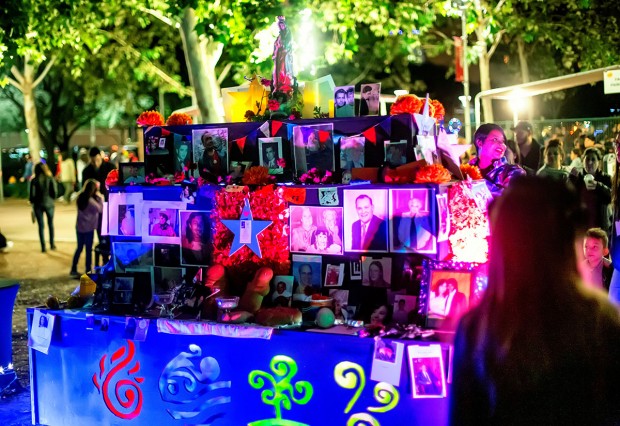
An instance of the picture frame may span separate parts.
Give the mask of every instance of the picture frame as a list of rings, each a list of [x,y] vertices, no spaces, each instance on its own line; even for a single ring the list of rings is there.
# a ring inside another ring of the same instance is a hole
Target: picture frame
[[[293,293],[294,281],[294,276],[285,275],[278,275],[273,278],[273,282],[272,291],[270,298],[272,305],[276,306],[280,306],[287,307],[291,305],[291,301]]]
[[[181,242],[181,265],[206,266],[211,263],[212,246],[211,211],[205,210],[180,210],[179,215]]]
[[[298,206],[291,206],[289,215],[290,237],[290,251],[294,252],[339,255],[343,254],[342,234],[343,210],[341,207]]]
[[[170,134],[160,136],[152,135],[147,136],[145,143],[145,174],[150,177],[159,178],[174,174],[174,133],[168,133]]]
[[[179,267],[181,264],[181,259],[180,248],[178,244],[154,243],[154,266],[165,267]]]
[[[416,345],[414,344],[407,347],[408,360],[411,377],[412,391],[413,398],[445,398],[447,394],[443,353],[440,345],[435,344],[427,345]]]
[[[140,236],[142,231],[141,225],[143,196],[142,192],[136,193],[119,193],[109,193],[108,212],[108,227],[108,234],[114,236]]]
[[[401,140],[397,142],[393,141],[385,140],[384,143],[384,161],[392,167],[397,167],[403,165],[407,163],[407,144],[406,140]]]
[[[360,92],[360,103],[359,116],[368,116],[379,115],[380,107],[381,83],[367,83],[361,85]]]
[[[313,168],[325,171],[335,171],[334,149],[333,128],[333,123],[324,123],[324,124],[304,126],[295,126],[293,129],[293,137],[295,168],[298,173],[304,173]]]
[[[134,276],[122,276],[116,275],[114,283],[113,304],[120,305],[124,305],[131,304],[132,300],[134,285]]]
[[[326,267],[325,278],[324,283],[324,287],[338,287],[342,286],[343,282],[344,274],[344,262],[339,264],[327,264]]]
[[[112,242],[115,270],[118,273],[125,273],[127,269],[147,269],[153,266],[153,244],[136,242]]]
[[[362,257],[362,285],[367,287],[386,288],[391,288],[392,262],[392,258],[390,257],[375,258],[371,257]]]
[[[258,138],[259,146],[259,163],[260,165],[269,169],[269,174],[283,174],[283,169],[279,163],[279,162],[283,157],[282,137],[274,137],[272,138]]]
[[[340,140],[340,165],[342,170],[350,170],[354,168],[363,168],[365,165],[365,144],[366,138],[363,136],[357,136],[353,137],[342,137]]]
[[[146,164],[143,162],[130,162],[126,163],[119,163],[119,183],[122,185],[142,185],[146,183]]]
[[[355,86],[349,85],[351,86],[338,86],[334,88],[334,117],[340,118],[341,117],[355,117]]]
[[[142,228],[142,240],[145,242],[154,242],[175,244],[179,244],[181,240],[178,211],[186,209],[186,203],[180,202],[144,201],[142,207],[142,218],[141,222]]]
[[[406,253],[437,254],[437,232],[434,197],[434,188],[410,187],[408,188],[390,189],[389,215],[390,219],[390,251],[396,253]]]
[[[229,135],[227,128],[209,128],[205,129],[196,129],[192,130],[192,134],[193,160],[197,165],[195,177],[209,178],[226,175],[228,171]]]
[[[373,253],[386,253],[388,249],[388,189],[343,189],[344,219],[344,252]]]
[[[322,283],[321,277],[322,269],[322,257],[317,255],[306,255],[292,254],[292,268],[295,284],[293,296],[293,301],[309,301],[311,294],[320,292]]]
[[[463,262],[444,262],[425,259],[422,263],[423,268],[418,299],[418,316],[423,319],[425,327],[431,329],[455,329],[461,316],[469,309],[478,303],[486,287],[487,279],[486,274],[480,265]]]

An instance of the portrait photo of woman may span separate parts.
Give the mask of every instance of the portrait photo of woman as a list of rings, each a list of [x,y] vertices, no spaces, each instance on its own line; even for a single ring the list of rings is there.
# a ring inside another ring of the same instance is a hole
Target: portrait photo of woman
[[[181,211],[180,216],[182,233],[181,246],[182,264],[187,265],[208,265],[210,260],[210,254],[211,228],[209,216],[209,212],[205,211]]]
[[[384,288],[389,288],[391,281],[391,266],[392,258],[383,258],[379,259],[365,258],[362,263],[362,285],[366,286]]]

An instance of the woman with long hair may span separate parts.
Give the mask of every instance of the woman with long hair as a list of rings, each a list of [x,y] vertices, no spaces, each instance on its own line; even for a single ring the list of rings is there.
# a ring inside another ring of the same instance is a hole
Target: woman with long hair
[[[197,265],[207,265],[210,257],[210,252],[209,245],[211,229],[208,217],[205,213],[199,212],[192,212],[189,216],[186,223],[185,230],[182,240],[182,255],[184,264]]]
[[[42,252],[46,252],[44,232],[45,225],[44,220],[44,213],[47,219],[50,247],[53,250],[57,249],[54,243],[54,226],[53,222],[54,214],[54,201],[57,195],[56,183],[52,174],[48,166],[43,161],[35,165],[34,172],[34,177],[30,183],[29,200],[32,206],[33,210],[38,226],[40,243]]]
[[[77,198],[77,206],[78,210],[76,226],[77,242],[78,245],[73,257],[72,265],[70,275],[78,278],[77,265],[81,254],[84,248],[86,248],[85,259],[85,272],[90,271],[92,264],[92,250],[94,237],[94,233],[97,228],[99,220],[99,216],[103,210],[103,197],[99,190],[99,182],[94,179],[88,179],[85,183]]]
[[[575,424],[617,424],[620,419],[620,326],[619,312],[605,298],[604,293],[586,288],[579,277],[578,255],[585,230],[585,214],[577,193],[564,182],[538,177],[522,177],[514,180],[502,195],[490,205],[490,215],[492,242],[490,251],[488,285],[480,303],[463,316],[456,333],[454,359],[454,375],[450,406],[450,424],[539,424],[552,425]]]
[[[379,261],[375,260],[370,263],[368,269],[368,277],[364,284],[373,287],[381,287],[386,288],[390,287],[390,283],[384,279],[384,271],[383,264]]]

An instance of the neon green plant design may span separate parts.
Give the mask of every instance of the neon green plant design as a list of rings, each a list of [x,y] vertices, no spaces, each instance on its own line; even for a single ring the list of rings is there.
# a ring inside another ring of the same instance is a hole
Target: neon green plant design
[[[292,408],[292,402],[300,405],[304,405],[313,397],[313,387],[308,381],[301,381],[291,384],[293,377],[298,373],[298,368],[296,363],[292,358],[283,355],[279,355],[272,358],[270,364],[270,368],[275,375],[259,370],[253,370],[249,375],[249,384],[256,389],[260,389],[264,387],[269,383],[270,387],[262,391],[261,398],[265,404],[274,406],[276,418],[278,420],[282,419],[282,408],[289,410]]]
[[[351,362],[345,361],[336,365],[334,372],[334,377],[338,385],[346,389],[355,389],[355,392],[345,409],[345,414],[348,414],[358,400],[366,384],[365,372],[361,366]],[[392,385],[385,382],[380,382],[374,388],[373,397],[383,406],[377,407],[367,407],[366,409],[371,412],[384,413],[391,410],[397,406],[399,402],[399,391]],[[351,415],[347,422],[347,426],[356,426],[361,422],[373,426],[380,426],[380,422],[370,414],[361,412]]]

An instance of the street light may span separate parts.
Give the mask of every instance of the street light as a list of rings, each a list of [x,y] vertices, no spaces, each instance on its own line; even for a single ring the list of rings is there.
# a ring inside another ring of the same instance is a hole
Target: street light
[[[529,97],[527,93],[520,89],[515,89],[510,95],[510,104],[512,109],[513,115],[513,125],[516,126],[518,122],[519,118],[519,112],[525,108],[527,101]]]

